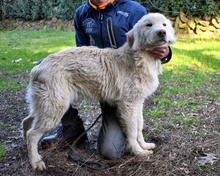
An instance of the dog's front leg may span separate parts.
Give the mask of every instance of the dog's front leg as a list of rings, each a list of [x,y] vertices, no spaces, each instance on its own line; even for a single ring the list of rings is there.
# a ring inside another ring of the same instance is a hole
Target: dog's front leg
[[[139,145],[138,140],[138,122],[137,124],[138,107],[139,103],[120,103],[119,108],[123,121],[124,119],[125,125],[125,133],[127,138],[128,146],[136,156],[140,157],[144,157],[149,155],[153,153],[153,152],[149,150],[145,150]]]
[[[137,119],[137,126],[138,136],[137,138],[140,145],[143,149],[148,150],[153,149],[155,148],[155,144],[153,143],[146,143],[144,139],[142,131],[143,129],[143,110],[142,112],[143,108],[143,103],[142,103],[138,106]]]

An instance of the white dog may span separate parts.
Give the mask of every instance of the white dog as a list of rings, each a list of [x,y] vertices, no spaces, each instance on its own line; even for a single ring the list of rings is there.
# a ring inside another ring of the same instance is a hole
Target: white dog
[[[31,165],[34,169],[42,170],[46,169],[45,164],[42,159],[37,150],[37,145],[44,132],[50,129],[59,123],[62,117],[72,103],[80,96],[84,96],[88,97],[92,100],[101,101],[106,101],[112,105],[116,105],[120,114],[128,144],[135,155],[143,157],[153,153],[151,149],[155,148],[155,144],[145,142],[142,134],[143,124],[142,108],[144,99],[153,93],[157,88],[159,83],[158,76],[162,71],[161,61],[150,56],[147,52],[156,47],[162,47],[167,44],[171,44],[175,43],[174,31],[170,21],[161,14],[157,13],[154,13],[143,16],[135,25],[132,30],[127,33],[127,43],[118,49],[101,49],[94,47],[84,47],[70,48],[60,52],[50,55],[46,58],[38,65],[33,68],[30,75],[30,81],[27,93],[27,97],[30,104],[30,115],[23,120],[23,135],[27,142],[27,146]]]

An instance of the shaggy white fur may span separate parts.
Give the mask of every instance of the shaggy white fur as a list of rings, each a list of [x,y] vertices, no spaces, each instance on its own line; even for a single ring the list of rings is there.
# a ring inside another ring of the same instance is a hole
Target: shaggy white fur
[[[60,52],[50,55],[46,58],[38,65],[33,68],[30,75],[30,82],[27,93],[27,98],[30,105],[30,115],[23,120],[23,135],[25,140],[26,138],[30,162],[34,170],[42,170],[46,169],[45,163],[42,161],[42,157],[38,153],[37,148],[37,144],[44,132],[50,129],[59,123],[62,117],[67,110],[70,104],[80,96],[84,96],[88,97],[92,100],[99,101],[105,101],[118,107],[118,113],[120,114],[128,144],[135,155],[143,157],[153,153],[151,149],[155,148],[155,144],[145,142],[142,134],[143,124],[142,108],[144,99],[153,93],[157,88],[159,83],[158,76],[162,71],[161,61],[150,56],[147,52],[156,47],[162,47],[167,43],[171,44],[175,43],[174,32],[170,21],[161,14],[156,13],[146,15],[139,20],[132,30],[127,33],[127,42],[120,49],[101,49],[94,47],[84,47],[70,48]]]

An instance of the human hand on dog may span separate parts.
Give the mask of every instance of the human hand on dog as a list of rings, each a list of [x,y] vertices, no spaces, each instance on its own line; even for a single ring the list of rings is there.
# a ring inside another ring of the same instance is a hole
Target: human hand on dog
[[[156,59],[162,59],[169,55],[169,50],[168,43],[166,46],[162,47],[154,48],[154,49],[149,51],[150,55],[154,57]]]

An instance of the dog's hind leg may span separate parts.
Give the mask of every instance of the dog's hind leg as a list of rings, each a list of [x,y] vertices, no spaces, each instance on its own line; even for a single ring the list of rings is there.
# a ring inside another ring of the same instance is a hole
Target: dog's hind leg
[[[45,131],[44,130],[40,128],[37,129],[33,127],[27,132],[27,144],[28,152],[30,160],[31,165],[34,171],[35,170],[42,170],[46,169],[45,163],[42,160],[42,159],[41,155],[38,154],[37,147],[38,142],[42,136]]]
[[[24,140],[26,140],[27,131],[31,128],[34,118],[31,112],[29,116],[28,115],[25,119],[24,118],[22,122],[23,136]]]
[[[46,168],[45,164],[42,160],[42,158],[39,154],[37,148],[38,142],[45,132],[49,130],[53,127],[56,126],[61,119],[63,115],[68,107],[68,106],[64,108],[54,108],[56,107],[50,108],[51,109],[47,112],[45,112],[44,109],[38,109],[43,111],[41,112],[35,113],[35,119],[33,122],[32,126],[27,132],[27,145],[30,162],[33,168],[33,170],[45,170]],[[52,104],[55,102],[51,103]],[[59,110],[62,109],[64,110]]]
[[[138,134],[137,139],[140,145],[144,150],[148,150],[153,149],[155,148],[155,144],[153,143],[146,143],[144,139],[142,131],[143,129],[143,114],[142,109],[143,105],[141,103],[138,107],[137,118],[137,128]]]
[[[120,103],[118,107],[123,120],[124,120],[126,126],[125,127],[125,132],[127,139],[128,143],[128,147],[132,149],[133,152],[136,156],[143,157],[147,156],[153,153],[152,151],[148,150],[143,150],[143,149],[138,142],[138,130],[137,116],[137,112],[139,103],[136,104],[132,103]]]
[[[44,94],[36,94],[32,94],[33,99],[32,100],[33,107],[32,111],[34,115],[34,120],[32,126],[27,132],[27,145],[30,162],[33,168],[33,170],[42,170],[46,169],[45,163],[42,161],[42,157],[40,156],[38,152],[37,147],[38,142],[45,132],[49,130],[53,127],[57,125],[68,108],[70,103],[70,98],[68,92],[65,93],[68,95],[61,95],[62,92],[56,92],[57,94],[61,96],[61,98],[57,98],[57,96],[47,96],[54,90],[48,90],[48,92],[45,91]]]

